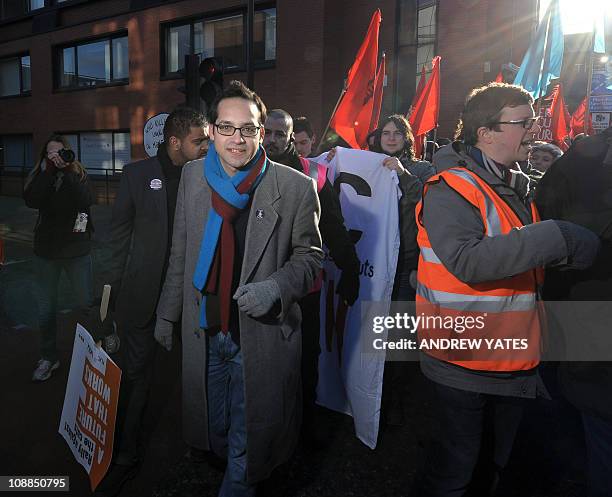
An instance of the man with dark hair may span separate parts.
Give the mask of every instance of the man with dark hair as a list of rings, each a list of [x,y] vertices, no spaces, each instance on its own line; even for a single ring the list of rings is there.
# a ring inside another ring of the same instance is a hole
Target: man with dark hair
[[[303,116],[293,119],[293,123],[294,141],[296,149],[300,156],[307,158],[313,156],[313,150],[316,137],[313,131],[311,124],[307,118]]]
[[[417,313],[432,314],[456,324],[452,330],[420,326],[419,339],[435,345],[421,353],[421,370],[432,381],[440,423],[429,464],[416,496],[462,496],[470,489],[474,495],[486,496],[494,494],[501,471],[508,461],[526,399],[547,394],[539,375],[541,326],[538,311],[539,288],[543,282],[543,266],[564,264],[568,268],[580,269],[591,265],[599,249],[599,239],[591,231],[566,221],[540,221],[537,211],[528,198],[529,180],[520,170],[516,162],[525,161],[538,129],[530,95],[520,87],[501,83],[492,83],[469,93],[461,119],[464,143],[456,142],[443,148],[433,157],[439,173],[426,182],[422,200],[416,208],[420,253],[417,280]],[[481,338],[483,346],[474,341],[468,350],[443,350],[430,340],[442,337]],[[458,317],[480,321],[483,325],[472,328],[460,327]]]
[[[184,163],[204,157],[208,148],[208,131],[204,115],[190,108],[179,107],[168,116],[164,126],[165,141],[159,145],[156,157],[126,165],[123,170],[118,193],[113,207],[111,224],[110,253],[104,281],[111,284],[110,313],[101,325],[103,337],[108,335],[116,320],[122,339],[122,381],[119,405],[115,458],[108,474],[96,489],[96,494],[110,496],[118,494],[123,484],[136,474],[142,455],[142,422],[151,383],[156,347],[154,336],[155,312],[168,265],[179,182]]]
[[[342,276],[338,284],[337,292],[348,305],[353,305],[359,294],[360,279],[359,281],[360,264],[354,246],[344,225],[344,220],[337,195],[326,176],[326,168],[300,156],[294,146],[293,121],[290,115],[281,108],[270,111],[265,122],[266,134],[263,143],[265,149],[271,159],[312,177],[316,180],[319,200],[321,205],[321,217],[319,225],[323,242],[329,250],[331,258],[342,272]],[[318,359],[320,352],[319,340],[320,332],[320,283],[299,302],[302,312],[302,381],[304,405],[303,440],[306,444],[317,444],[316,424],[314,420],[317,382],[318,378]]]
[[[192,160],[195,155],[197,159],[202,156],[201,152],[194,150],[194,148],[204,148],[204,156],[208,148],[207,122],[204,116],[200,113],[187,106],[179,106],[169,115],[165,122],[163,131],[164,143],[171,145],[168,153],[177,155],[172,162],[179,163],[184,158],[183,164]],[[186,138],[193,132],[192,128],[196,128],[195,135],[190,138]],[[205,139],[203,139],[199,131],[200,128],[204,130]]]
[[[266,109],[258,96],[240,82],[234,80],[211,106],[209,131],[213,141],[205,161],[189,164],[184,170],[179,189],[171,257],[158,308],[155,338],[169,350],[172,346],[172,328],[182,319],[183,373],[183,429],[188,443],[227,458],[227,467],[219,496],[254,496],[256,483],[268,477],[271,471],[289,458],[296,444],[300,418],[300,312],[296,302],[309,291],[321,267],[322,253],[318,222],[320,209],[313,181],[291,169],[269,160],[262,146]]]

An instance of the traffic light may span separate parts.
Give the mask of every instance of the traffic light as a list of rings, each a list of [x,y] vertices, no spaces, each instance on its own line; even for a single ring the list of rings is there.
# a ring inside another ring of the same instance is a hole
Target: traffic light
[[[201,61],[198,55],[185,55],[185,66],[183,71],[184,79],[184,85],[178,89],[185,94],[185,104],[194,109],[200,111],[206,111],[223,88],[223,59],[220,57],[214,57],[206,58]],[[202,109],[202,100],[206,105],[206,109]]]
[[[201,107],[199,87],[200,83],[199,64],[200,64],[198,55],[185,55],[185,66],[183,71],[184,79],[184,87],[180,87],[178,90],[185,94],[185,105],[186,105],[200,112]]]
[[[199,74],[203,81],[200,86],[199,91],[199,95],[206,104],[207,109],[209,108],[216,97],[222,92],[223,86],[223,71],[224,73],[223,60],[221,57],[210,57],[203,59],[199,66]]]

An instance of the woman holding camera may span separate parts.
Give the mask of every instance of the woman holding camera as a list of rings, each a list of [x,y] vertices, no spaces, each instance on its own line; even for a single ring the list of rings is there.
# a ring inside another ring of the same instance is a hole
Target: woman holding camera
[[[40,153],[38,161],[28,178],[24,190],[24,198],[27,206],[39,210],[39,217],[35,228],[34,251],[37,257],[38,277],[41,293],[39,300],[39,324],[41,335],[41,357],[33,374],[32,381],[46,381],[59,366],[56,344],[57,325],[56,320],[58,290],[61,273],[65,272],[71,284],[79,305],[85,307],[93,305],[93,284],[91,250],[91,227],[90,208],[93,198],[90,182],[82,164],[77,160],[66,138],[60,135],[52,135],[46,142]]]

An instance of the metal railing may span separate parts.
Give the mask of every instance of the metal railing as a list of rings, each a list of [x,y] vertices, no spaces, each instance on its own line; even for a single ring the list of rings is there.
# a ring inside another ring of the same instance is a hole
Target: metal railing
[[[106,205],[110,204],[111,184],[118,184],[121,174],[121,170],[114,170],[103,168],[88,167],[86,170],[93,185],[96,190],[96,198],[98,198],[97,186],[100,182],[104,182],[104,193],[103,198]],[[5,188],[5,180],[12,178],[19,178],[20,189],[19,194],[20,196],[23,192],[26,180],[31,171],[31,167],[19,166],[0,166],[0,195],[6,195],[8,194]]]

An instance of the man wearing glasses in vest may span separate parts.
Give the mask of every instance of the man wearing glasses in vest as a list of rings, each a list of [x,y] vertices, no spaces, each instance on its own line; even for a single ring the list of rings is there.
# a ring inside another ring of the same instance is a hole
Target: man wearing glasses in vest
[[[456,136],[457,141],[441,149],[435,156],[434,165],[440,173],[426,182],[422,202],[417,206],[418,240],[421,251],[418,268],[417,311],[454,323],[451,327],[437,323],[419,328],[422,372],[431,382],[440,429],[434,439],[428,464],[414,491],[421,497],[489,496],[494,494],[502,470],[507,464],[526,400],[548,395],[539,374],[541,319],[538,312],[538,290],[543,280],[544,266],[565,265],[569,269],[582,269],[591,265],[599,249],[599,239],[593,232],[569,222],[551,220],[541,221],[529,195],[529,181],[516,163],[525,161],[538,129],[531,95],[520,87],[502,83],[491,83],[468,94]],[[456,339],[461,346],[440,345],[439,338]]]

